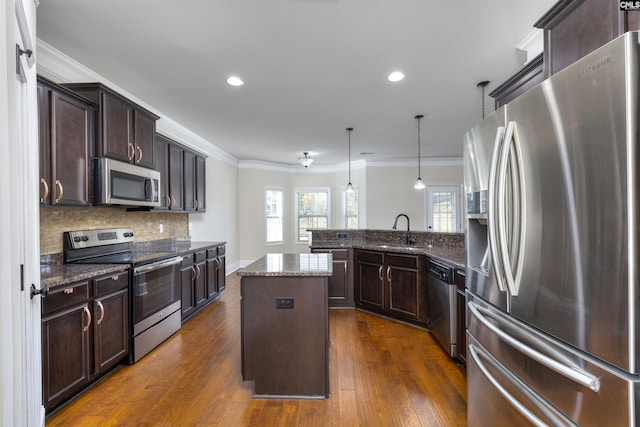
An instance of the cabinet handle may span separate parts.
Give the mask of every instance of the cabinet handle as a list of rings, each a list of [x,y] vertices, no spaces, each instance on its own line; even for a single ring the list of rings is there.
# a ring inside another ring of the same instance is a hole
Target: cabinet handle
[[[166,204],[167,208],[171,208],[171,197],[168,195],[165,196],[166,202]]]
[[[40,203],[45,203],[49,196],[49,186],[47,182],[44,178],[41,178],[40,182],[44,187],[44,194],[42,198],[40,199]]]
[[[382,272],[383,268],[381,265],[379,268],[379,280],[382,281],[383,279]]]
[[[194,282],[196,278],[196,273],[195,266],[196,265],[192,266],[192,282]]]
[[[119,280],[119,275],[115,275],[117,276],[112,276],[111,279],[112,281],[116,281]]]
[[[127,156],[129,161],[131,161],[134,159],[135,153],[135,149],[133,145],[134,144],[128,143],[127,145],[127,149],[128,153]]]
[[[196,200],[194,197],[193,202],[194,209],[197,209],[198,205],[198,203],[197,198]]]
[[[201,271],[198,265],[195,265],[196,271],[197,271],[196,278],[197,280],[200,277]]]
[[[136,150],[139,154],[139,158],[138,158],[135,163],[140,163],[142,159],[143,155],[142,149],[138,146],[137,148],[136,146]]]
[[[175,199],[172,195],[171,197],[171,206],[170,206],[171,208],[175,207],[176,203]]]
[[[390,284],[391,282],[391,268],[389,267],[387,267],[386,278],[387,276],[387,280]]]
[[[97,304],[101,311],[101,313],[100,317],[97,321],[97,325],[100,325],[102,322],[104,318],[105,312],[103,304],[102,305],[101,301],[98,301]]]
[[[346,277],[347,275],[347,263],[345,260],[344,265],[344,271]]]
[[[54,204],[58,204],[62,200],[64,192],[63,187],[60,181],[58,180],[56,180],[56,187],[58,188],[59,192],[59,197],[56,198],[54,202]]]
[[[85,306],[83,309],[84,313],[86,313],[88,321],[87,322],[86,326],[82,327],[84,332],[88,331],[89,328],[91,324],[91,314],[88,308],[88,307]]]

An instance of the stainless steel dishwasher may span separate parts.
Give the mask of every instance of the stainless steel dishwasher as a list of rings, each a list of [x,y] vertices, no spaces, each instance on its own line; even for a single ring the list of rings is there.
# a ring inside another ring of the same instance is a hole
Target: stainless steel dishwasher
[[[457,312],[456,299],[456,286],[454,282],[454,268],[445,264],[429,258],[427,264],[428,326],[431,332],[451,357],[455,357],[457,353],[456,348]]]

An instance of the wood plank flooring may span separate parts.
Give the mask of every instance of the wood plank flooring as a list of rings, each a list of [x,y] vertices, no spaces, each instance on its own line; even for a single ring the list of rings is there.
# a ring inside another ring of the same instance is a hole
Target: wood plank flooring
[[[47,417],[46,426],[373,426],[466,426],[466,380],[464,370],[450,359],[427,331],[358,310],[330,310],[330,398],[325,400],[281,399],[252,399],[253,383],[241,381],[240,352],[240,278],[232,274],[227,277],[227,287],[220,298],[182,325],[182,329],[136,364],[119,368],[68,404]]]

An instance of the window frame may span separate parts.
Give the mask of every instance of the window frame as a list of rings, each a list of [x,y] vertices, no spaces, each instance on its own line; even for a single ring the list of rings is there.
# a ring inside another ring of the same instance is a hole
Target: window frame
[[[295,219],[294,223],[295,229],[295,240],[296,244],[310,244],[310,238],[306,240],[300,240],[300,217],[298,209],[299,199],[301,193],[327,193],[327,229],[331,228],[331,187],[296,187],[294,190],[295,195],[294,200],[294,205]]]
[[[264,210],[265,232],[265,245],[268,246],[280,245],[284,244],[284,188],[279,186],[265,186],[264,193]],[[269,225],[268,227],[269,218],[271,218],[267,216],[267,191],[276,192],[280,192],[282,199],[280,205],[280,228],[281,240],[277,241],[268,241],[268,234]]]
[[[346,186],[341,186],[341,227],[344,229],[358,229],[359,227],[360,216],[359,213],[359,188],[357,184],[352,184],[356,195],[356,212],[355,216],[356,220],[356,228],[348,228],[347,223],[347,203],[346,196],[347,198]]]
[[[463,207],[462,194],[462,186],[459,184],[440,184],[436,185],[428,185],[425,189],[425,231],[440,233],[438,232],[449,233],[459,233],[464,231],[463,219],[463,215],[462,211]],[[455,228],[451,231],[436,231],[429,227],[434,223],[434,219],[432,209],[432,205],[431,201],[433,192],[440,192],[454,192],[458,195],[455,198],[456,202],[455,223]]]

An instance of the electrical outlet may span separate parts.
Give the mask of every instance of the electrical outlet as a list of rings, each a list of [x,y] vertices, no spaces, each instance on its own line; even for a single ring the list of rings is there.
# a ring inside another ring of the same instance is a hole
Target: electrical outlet
[[[162,233],[163,233],[164,229],[163,225],[161,222],[159,225],[159,232]]]
[[[276,308],[279,309],[293,309],[294,307],[294,298],[292,297],[276,297]]]
[[[192,231],[193,230],[193,226],[192,222],[189,222],[188,227],[189,231]]]
[[[337,237],[340,238],[345,239],[347,237],[347,233],[343,233],[339,232],[338,234],[337,232]]]

